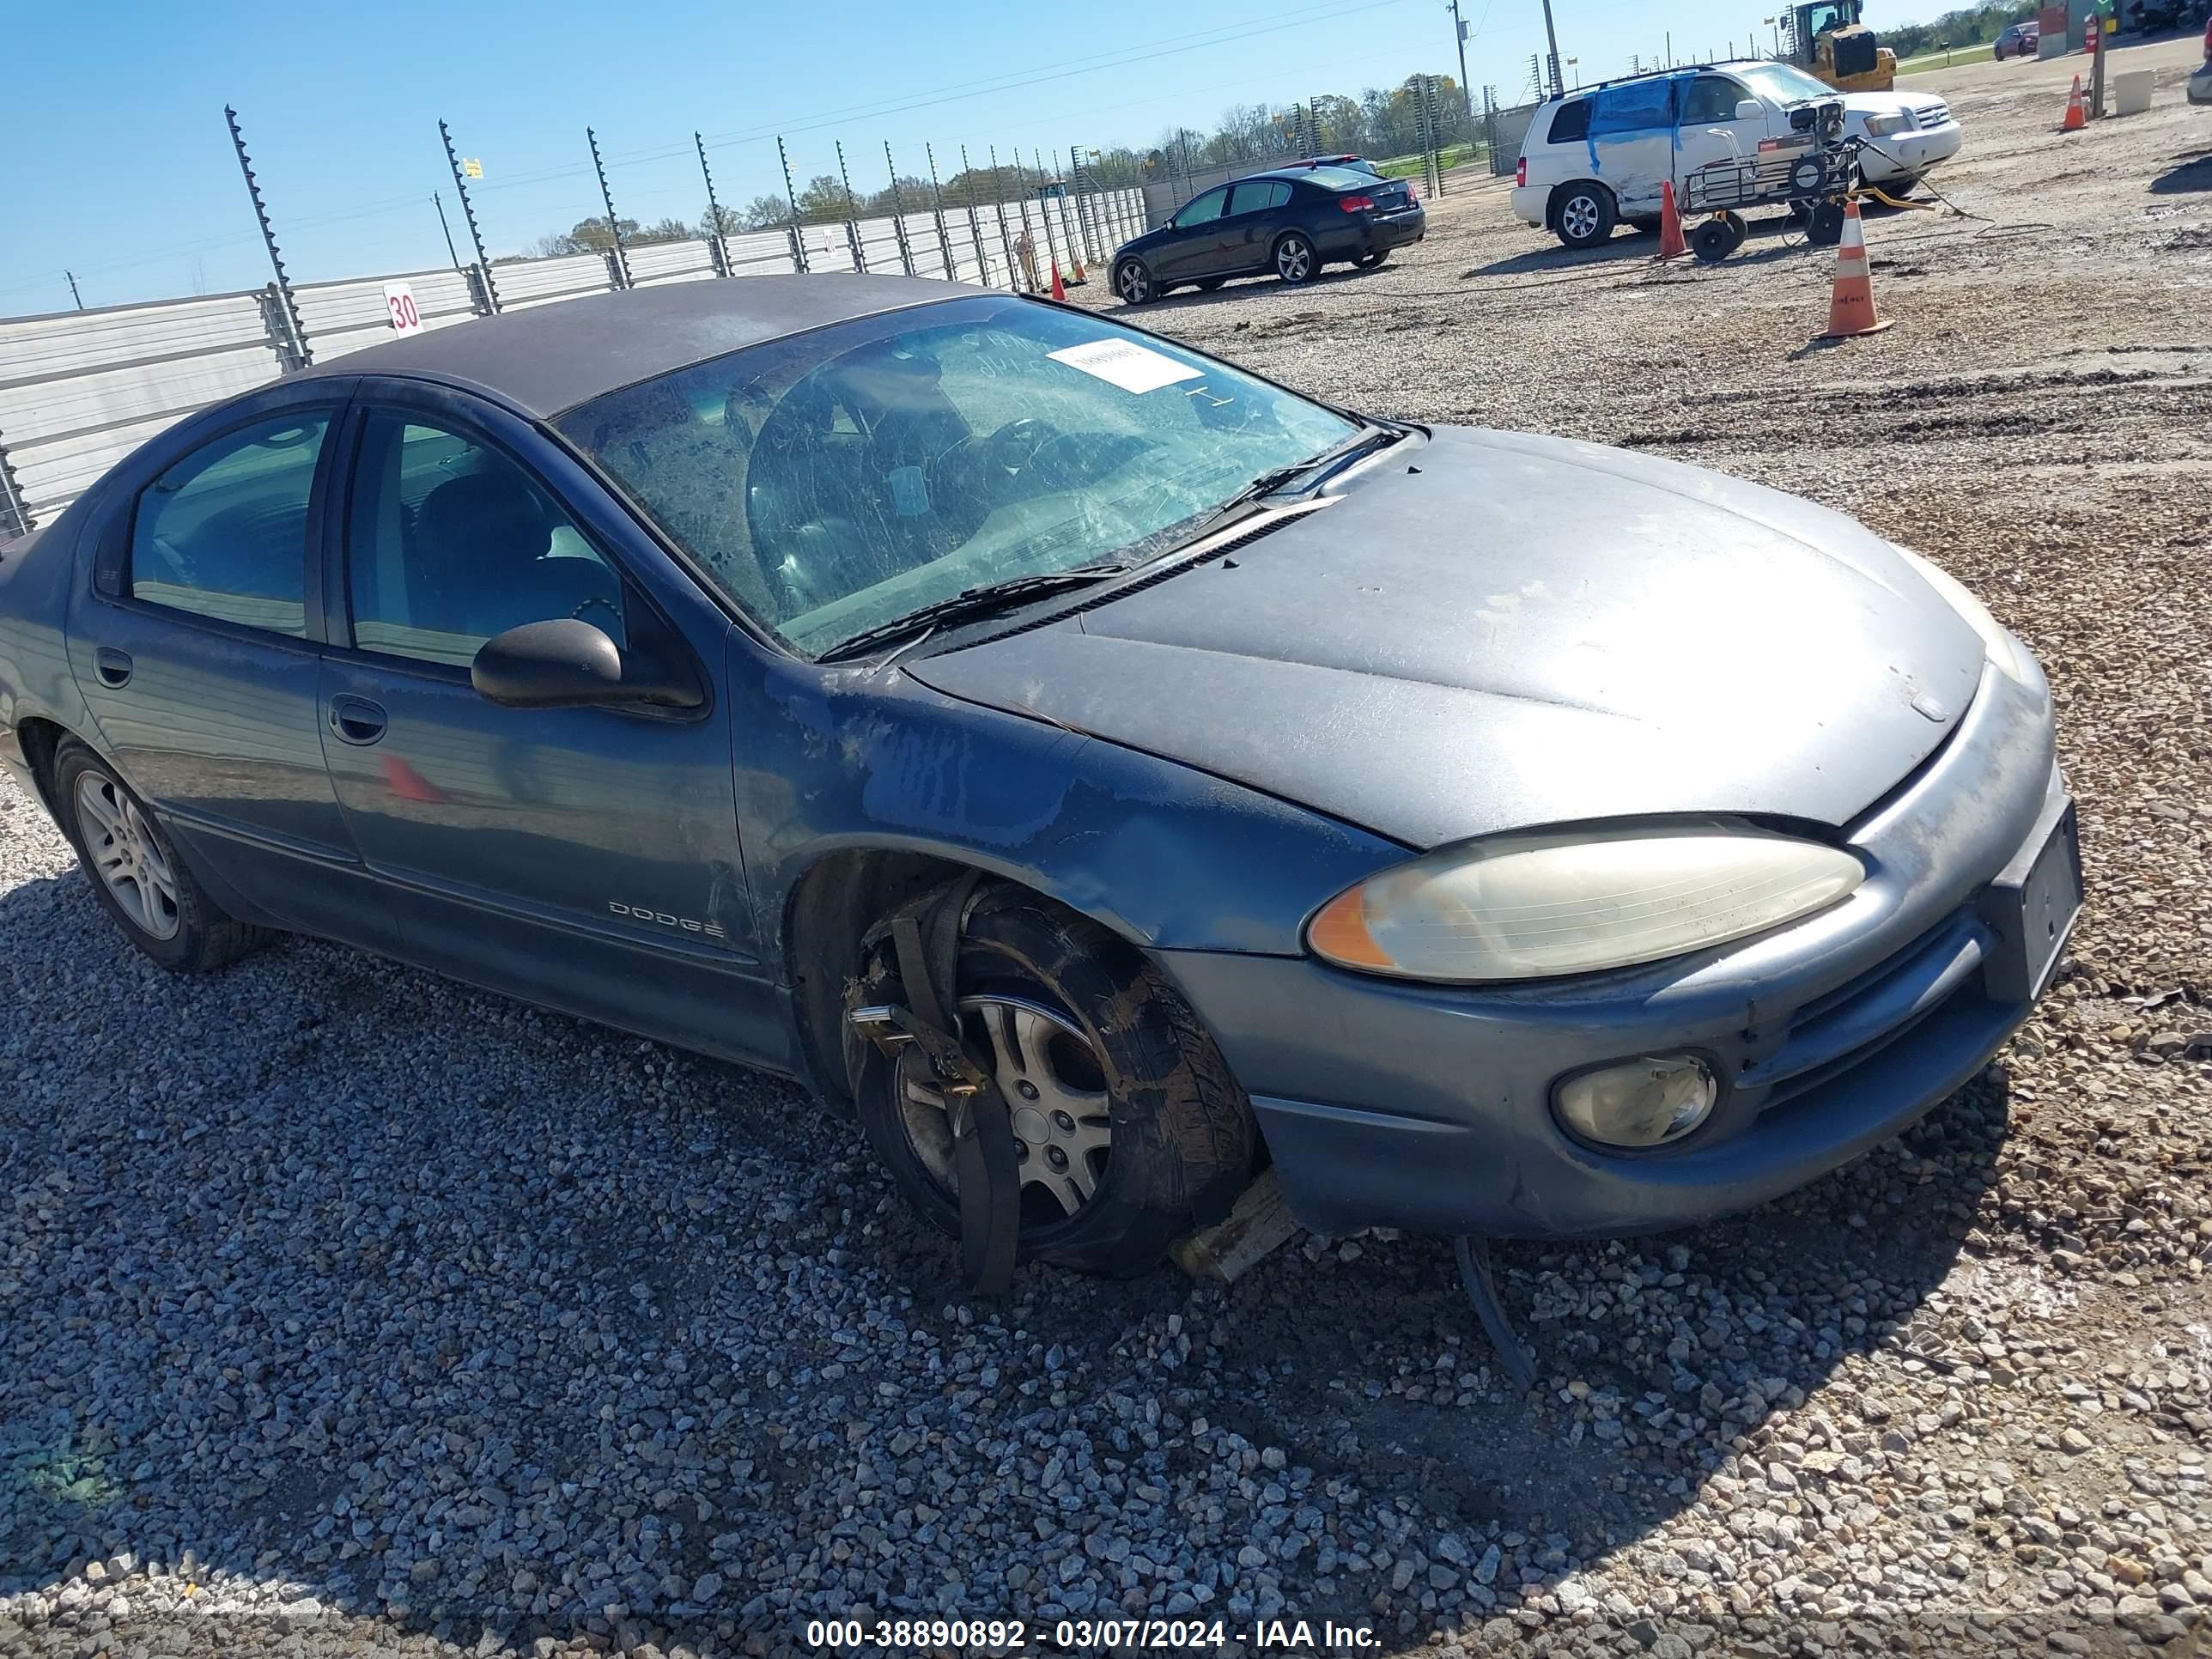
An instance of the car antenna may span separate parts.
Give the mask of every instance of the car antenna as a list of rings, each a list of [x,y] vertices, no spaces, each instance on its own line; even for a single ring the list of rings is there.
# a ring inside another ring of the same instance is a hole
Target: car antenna
[[[1453,1239],[1454,1253],[1464,1289],[1511,1379],[1524,1391],[1534,1387],[1537,1378],[1535,1365],[1498,1297],[1491,1271],[1488,1239],[1479,1236],[1455,1235]]]

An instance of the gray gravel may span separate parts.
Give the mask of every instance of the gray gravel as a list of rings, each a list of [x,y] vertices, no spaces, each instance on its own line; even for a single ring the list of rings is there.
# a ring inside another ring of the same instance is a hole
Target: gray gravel
[[[999,1310],[960,1308],[948,1249],[896,1206],[848,1122],[816,1117],[790,1088],[317,944],[288,942],[213,980],[173,981],[122,945],[39,812],[0,790],[0,1654],[763,1652],[794,1647],[806,1619],[864,1609],[1053,1619],[1130,1612],[1364,1623],[1389,1650],[1578,1655],[2193,1652],[2212,1606],[2212,1303],[2207,1185],[2208,676],[2212,235],[2198,236],[2209,200],[2153,187],[2208,140],[2172,104],[2057,147],[2053,65],[1990,65],[1915,82],[1950,94],[1974,137],[1954,193],[1979,212],[2062,226],[2031,235],[1881,218],[1869,234],[1891,335],[1791,361],[1822,311],[1826,263],[1795,255],[1656,278],[1632,250],[1590,276],[1504,219],[1495,189],[1448,196],[1430,241],[1375,276],[1166,304],[1147,319],[1312,386],[1389,410],[1629,440],[1834,500],[1972,581],[2042,654],[2059,690],[2094,895],[2071,969],[2006,1056],[1902,1141],[1751,1217],[1661,1240],[1501,1250],[1503,1291],[1542,1352],[1543,1386],[1519,1396],[1498,1376],[1436,1240],[1301,1238],[1228,1291],[1162,1275],[1117,1286],[1026,1268]],[[2049,324],[2033,336],[1995,325],[2023,307]]]

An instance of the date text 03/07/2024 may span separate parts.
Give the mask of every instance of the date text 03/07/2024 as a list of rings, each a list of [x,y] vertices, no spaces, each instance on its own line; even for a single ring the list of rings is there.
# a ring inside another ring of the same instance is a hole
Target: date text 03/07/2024
[[[1260,1651],[1292,1655],[1338,1654],[1376,1648],[1381,1643],[1370,1625],[1276,1618],[1236,1625],[1223,1620],[1188,1619],[1060,1620],[1049,1623],[1014,1619],[874,1619],[854,1615],[842,1620],[810,1620],[803,1633],[808,1648],[836,1651],[872,1647],[893,1652],[951,1648],[1012,1653],[1031,1649],[1072,1653],[1146,1650],[1219,1649],[1235,1644]]]

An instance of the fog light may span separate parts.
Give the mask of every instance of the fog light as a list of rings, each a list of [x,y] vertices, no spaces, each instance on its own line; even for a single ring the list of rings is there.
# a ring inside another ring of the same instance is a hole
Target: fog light
[[[1718,1097],[1717,1085],[1705,1062],[1687,1055],[1640,1057],[1577,1075],[1554,1087],[1554,1111],[1564,1125],[1585,1139],[1609,1146],[1641,1148],[1665,1144],[1690,1133],[1707,1118]]]

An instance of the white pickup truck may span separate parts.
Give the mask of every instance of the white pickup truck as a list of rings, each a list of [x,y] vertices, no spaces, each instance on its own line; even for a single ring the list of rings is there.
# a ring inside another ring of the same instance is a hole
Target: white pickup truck
[[[1687,174],[1710,163],[1757,157],[1807,141],[1791,122],[1791,112],[1817,101],[1841,101],[1846,137],[1865,141],[1857,163],[1863,180],[1894,196],[1911,189],[1927,170],[1958,152],[1962,132],[1942,97],[1898,92],[1838,94],[1800,69],[1770,60],[1747,60],[1655,73],[1601,84],[1547,100],[1534,112],[1525,137],[1511,198],[1512,211],[1527,224],[1551,230],[1571,248],[1603,241],[1621,221],[1656,222],[1662,181],[1673,179],[1680,200]]]

